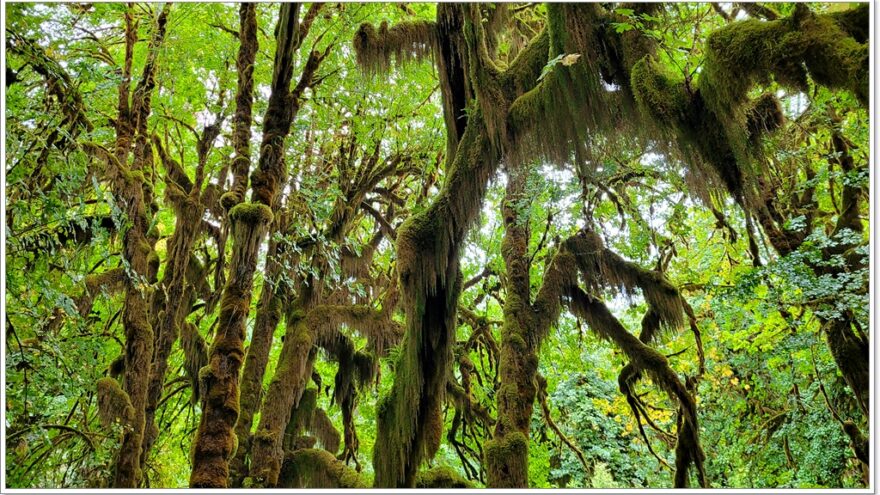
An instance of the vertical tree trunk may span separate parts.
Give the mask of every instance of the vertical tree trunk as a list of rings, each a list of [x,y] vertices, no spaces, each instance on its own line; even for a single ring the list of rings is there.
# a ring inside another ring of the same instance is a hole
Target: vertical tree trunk
[[[505,233],[501,248],[506,267],[504,313],[504,322],[502,328],[499,371],[500,381],[496,395],[498,415],[493,437],[485,446],[485,456],[488,487],[528,488],[528,449],[530,424],[536,392],[535,380],[537,371],[536,339],[533,333],[535,314],[532,309],[530,291],[528,248],[530,235],[529,220],[529,203],[526,191],[528,171],[525,166],[509,170],[507,189],[502,208]]]
[[[114,193],[125,206],[131,226],[124,236],[124,257],[130,268],[130,275],[127,281],[122,321],[125,332],[125,376],[122,387],[128,395],[135,412],[133,426],[125,432],[115,465],[114,488],[137,488],[142,476],[141,455],[146,425],[146,412],[154,339],[147,301],[148,284],[153,282],[158,268],[158,259],[152,248],[156,238],[149,231],[149,204],[151,187],[146,181],[144,171],[152,168],[152,152],[146,132],[146,121],[149,116],[158,49],[163,40],[170,4],[166,4],[157,18],[142,76],[134,92],[130,109],[128,102],[133,49],[137,38],[130,11],[125,13],[126,31],[126,49],[123,80],[119,88],[119,97],[115,162],[112,166]],[[133,136],[135,141],[133,162],[130,168],[127,164]]]
[[[299,4],[282,4],[276,32],[277,43],[271,93],[264,121],[259,168],[251,175],[252,203],[240,203],[228,212],[233,228],[233,253],[230,265],[230,273],[221,302],[218,330],[211,348],[208,366],[199,373],[206,388],[203,412],[193,448],[193,468],[190,480],[190,487],[225,488],[228,480],[228,460],[235,450],[236,437],[233,430],[239,413],[239,374],[244,354],[245,323],[250,307],[253,278],[259,249],[273,216],[271,206],[286,175],[283,157],[285,139],[289,131],[293,116],[290,86],[292,75],[292,60],[298,33],[298,20]]]
[[[489,142],[481,115],[473,114],[470,118],[442,192],[428,209],[411,217],[399,230],[397,244],[399,274],[403,307],[407,322],[406,331],[391,393],[382,399],[378,407],[378,435],[374,453],[375,487],[414,487],[416,473],[422,461],[432,457],[439,446],[443,426],[441,412],[451,359],[451,348],[454,337],[456,311],[461,287],[459,264],[459,252],[466,233],[478,213],[490,174],[494,172],[500,159]]]
[[[280,264],[274,259],[278,244],[270,241],[267,258],[264,281],[251,340],[245,359],[241,380],[240,414],[234,430],[239,441],[235,456],[230,465],[230,477],[232,486],[240,486],[248,473],[247,457],[251,449],[251,431],[255,412],[259,410],[262,397],[264,377],[268,363],[273,337],[280,321],[282,310],[282,299],[287,292],[279,284],[277,278],[280,273]]]

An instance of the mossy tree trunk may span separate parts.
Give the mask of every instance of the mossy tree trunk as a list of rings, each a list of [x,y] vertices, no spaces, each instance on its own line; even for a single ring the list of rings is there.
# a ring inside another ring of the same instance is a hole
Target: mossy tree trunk
[[[122,320],[125,333],[125,373],[123,387],[135,411],[131,427],[125,431],[115,464],[114,488],[137,488],[142,478],[141,455],[146,425],[146,412],[154,339],[147,301],[149,286],[154,280],[158,267],[158,259],[153,248],[157,234],[149,232],[150,218],[149,204],[153,187],[145,179],[145,172],[149,172],[152,164],[152,154],[146,129],[146,121],[150,114],[150,102],[155,82],[155,73],[159,47],[163,41],[170,4],[166,4],[156,19],[142,76],[132,95],[130,89],[133,52],[137,37],[130,9],[125,13],[125,57],[122,81],[119,86],[119,95],[115,154],[109,167],[114,194],[123,205],[131,225],[125,234],[123,255],[129,266]],[[133,163],[129,166],[128,159],[133,147],[134,151]]]
[[[398,268],[402,307],[406,316],[406,330],[391,392],[381,399],[378,409],[378,434],[374,453],[375,487],[413,487],[420,464],[435,454],[442,436],[443,423],[441,413],[451,363],[457,307],[462,284],[459,268],[459,253],[465,236],[479,212],[489,178],[497,170],[507,132],[505,118],[510,103],[533,86],[547,60],[545,35],[529,45],[505,73],[500,73],[488,59],[478,5],[466,5],[461,10],[465,46],[458,47],[465,56],[462,66],[467,68],[468,85],[472,88],[479,104],[471,112],[454,155],[447,158],[449,173],[441,192],[427,209],[411,217],[399,230],[397,241]]]
[[[260,423],[253,437],[249,475],[245,482],[246,486],[256,488],[273,487],[277,485],[284,456],[282,443],[285,430],[290,420],[291,413],[298,403],[312,373],[312,361],[309,357],[314,347],[315,331],[303,308],[308,308],[311,304],[307,295],[303,294],[288,312],[286,319],[287,330],[274,375],[260,409]]]
[[[451,350],[455,326],[455,316],[461,285],[458,256],[464,236],[478,212],[489,176],[497,167],[498,159],[489,142],[480,115],[474,114],[470,118],[462,140],[458,147],[448,180],[436,201],[424,211],[411,217],[399,230],[397,242],[398,268],[403,307],[407,322],[406,331],[392,389],[389,395],[382,398],[378,410],[378,435],[374,453],[375,487],[414,487],[416,473],[422,461],[433,456],[439,446],[442,430],[441,410],[451,359]]]
[[[239,441],[235,456],[230,465],[230,485],[237,487],[241,485],[248,473],[247,459],[251,446],[251,432],[254,414],[259,410],[262,397],[264,376],[268,365],[272,341],[282,315],[282,301],[287,292],[279,281],[280,265],[277,259],[277,242],[271,241],[268,247],[264,281],[251,339],[245,359],[241,380],[240,415],[235,427],[235,432]]]
[[[528,249],[530,236],[529,220],[529,203],[526,189],[528,170],[525,166],[508,170],[508,181],[506,194],[502,207],[502,215],[505,231],[501,249],[506,266],[504,312],[504,321],[501,331],[501,339],[499,373],[499,385],[496,392],[497,418],[493,438],[485,444],[485,456],[488,487],[528,488],[528,450],[531,416],[536,393],[535,381],[538,363],[535,329],[535,314],[531,304]]]
[[[230,275],[222,295],[218,329],[210,350],[209,363],[199,374],[206,387],[202,416],[193,447],[193,468],[190,480],[190,487],[221,488],[228,486],[228,461],[235,450],[236,439],[233,429],[238,418],[239,406],[239,374],[244,354],[245,325],[250,306],[253,280],[259,248],[273,219],[272,206],[286,175],[283,157],[284,145],[297,104],[290,87],[293,69],[293,55],[299,41],[299,4],[282,4],[276,31],[277,44],[271,90],[263,127],[263,137],[258,167],[251,176],[252,194],[251,203],[241,203],[233,207],[229,212],[233,235],[233,252],[230,264]]]
[[[199,139],[196,183],[191,182],[180,165],[168,156],[158,138],[154,136],[154,143],[167,173],[165,193],[175,210],[175,229],[168,243],[168,257],[161,285],[163,290],[154,292],[154,300],[161,308],[153,317],[157,329],[146,408],[146,428],[143,446],[142,463],[146,461],[159,430],[155,422],[155,412],[162,394],[170,354],[179,334],[179,329],[190,311],[194,296],[194,286],[186,287],[188,271],[195,243],[200,232],[205,206],[202,202],[202,188],[208,153],[220,131],[220,121],[206,127]]]

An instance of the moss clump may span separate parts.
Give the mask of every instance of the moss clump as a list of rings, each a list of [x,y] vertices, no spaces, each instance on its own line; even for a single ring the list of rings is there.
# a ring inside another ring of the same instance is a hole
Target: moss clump
[[[261,203],[240,203],[233,207],[229,212],[229,216],[231,220],[245,223],[249,225],[268,225],[273,221],[274,215],[270,207]]]
[[[135,410],[127,393],[123,390],[115,379],[109,377],[105,377],[98,380],[96,384],[98,397],[99,415],[102,425],[108,426],[112,423],[117,421],[126,428],[131,427],[135,419]]]
[[[220,203],[223,208],[228,211],[240,203],[241,199],[240,195],[234,191],[229,191],[220,196]]]
[[[419,473],[416,478],[416,488],[472,488],[472,484],[453,469],[447,466],[439,466]]]

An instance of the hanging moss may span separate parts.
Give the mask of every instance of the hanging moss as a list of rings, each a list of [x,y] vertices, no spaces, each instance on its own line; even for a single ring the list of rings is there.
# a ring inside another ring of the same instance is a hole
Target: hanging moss
[[[180,345],[184,353],[184,368],[190,380],[192,389],[191,400],[195,406],[202,397],[204,392],[199,377],[199,373],[208,363],[208,347],[204,339],[200,334],[197,327],[192,322],[186,322],[181,326],[180,337]]]
[[[694,466],[701,487],[708,487],[704,466],[705,455],[700,446],[696,402],[664,356],[629,333],[611,313],[605,304],[575,287],[570,287],[567,293],[570,308],[574,314],[583,319],[599,337],[613,342],[630,360],[634,367],[644,371],[673,399],[679,403],[679,412],[681,416],[676,453],[676,462],[675,487],[687,487],[689,466]]]
[[[455,317],[461,286],[458,255],[466,233],[477,217],[489,176],[500,162],[496,151],[488,140],[480,111],[473,112],[440,195],[428,209],[414,215],[399,229],[397,242],[398,266],[402,306],[406,315],[407,325],[399,359],[396,364],[394,385],[389,395],[383,399],[378,410],[378,434],[374,454],[375,482],[377,487],[414,487],[416,473],[422,461],[435,455],[442,433],[441,407],[443,403],[454,339]]]
[[[450,467],[444,466],[438,466],[419,473],[416,479],[416,488],[429,488],[433,489],[442,488],[473,488],[472,484]]]
[[[372,74],[387,73],[393,61],[399,65],[423,60],[431,56],[433,47],[436,41],[435,23],[427,21],[415,21],[401,22],[389,27],[387,22],[383,21],[377,30],[371,23],[363,23],[356,33],[353,41],[358,65],[366,72]]]
[[[135,411],[127,393],[121,388],[119,384],[114,378],[105,377],[98,380],[96,384],[99,413],[102,425],[106,427],[114,422],[118,422],[123,425],[126,429],[131,428],[135,419]]]
[[[335,427],[324,409],[318,408],[316,410],[309,429],[320,443],[323,449],[335,454],[339,450],[341,437],[338,431]]]
[[[598,4],[547,4],[547,15],[549,57],[545,61],[561,57],[546,74],[535,73],[531,89],[514,100],[510,107],[508,120],[513,146],[512,161],[524,163],[538,156],[557,163],[575,162],[581,164],[589,162],[594,148],[592,144],[602,135],[604,149],[614,144],[618,136],[640,137],[639,115],[631,101],[627,77],[603,81],[602,73],[608,73],[608,67],[620,65],[620,53],[609,51],[609,36],[604,29],[609,14]],[[620,90],[609,91],[608,83],[620,86]]]
[[[761,136],[772,132],[779,128],[784,124],[785,118],[778,98],[772,93],[764,93],[752,102],[750,107],[747,112],[747,127],[749,136],[752,141],[752,145],[757,147],[761,144],[758,141]]]

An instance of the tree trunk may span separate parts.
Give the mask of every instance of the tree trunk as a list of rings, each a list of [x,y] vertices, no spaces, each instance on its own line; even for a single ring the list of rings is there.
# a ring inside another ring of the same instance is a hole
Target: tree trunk
[[[211,348],[208,366],[202,369],[200,377],[207,387],[203,411],[193,450],[193,468],[190,480],[190,487],[207,488],[226,488],[228,480],[228,460],[235,450],[236,438],[233,429],[238,418],[239,406],[239,373],[244,354],[245,325],[250,306],[253,280],[260,245],[273,218],[272,205],[286,174],[283,160],[284,142],[295,114],[291,109],[292,100],[290,90],[292,74],[292,58],[297,37],[299,4],[282,4],[276,32],[277,43],[271,93],[265,117],[259,165],[251,177],[252,191],[252,203],[241,203],[230,209],[229,216],[233,226],[233,251],[230,267],[230,275],[222,297],[217,333]]]
[[[507,190],[502,209],[505,234],[501,249],[506,267],[504,313],[499,371],[500,381],[496,395],[498,415],[493,438],[485,446],[485,454],[488,488],[528,488],[528,448],[531,416],[537,390],[535,384],[538,362],[535,337],[533,333],[534,313],[531,306],[528,249],[530,235],[529,222],[529,203],[526,190],[528,171],[526,167],[509,170]]]

